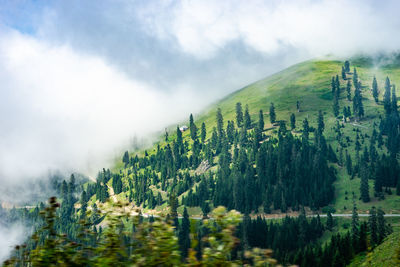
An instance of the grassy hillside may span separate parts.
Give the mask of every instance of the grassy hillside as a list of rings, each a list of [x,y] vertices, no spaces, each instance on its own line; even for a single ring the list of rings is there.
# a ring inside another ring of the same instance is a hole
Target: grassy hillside
[[[217,108],[221,108],[225,124],[229,120],[235,120],[235,106],[237,102],[242,102],[243,110],[247,104],[253,121],[257,122],[259,110],[263,110],[265,122],[265,134],[274,134],[275,130],[269,119],[269,108],[272,101],[275,106],[278,120],[285,120],[289,123],[290,114],[294,113],[296,117],[296,125],[299,131],[302,127],[302,122],[306,117],[312,126],[316,127],[317,114],[319,110],[323,111],[325,123],[325,136],[328,142],[336,150],[338,145],[335,136],[334,127],[339,120],[333,116],[332,106],[331,77],[339,74],[342,91],[340,101],[340,115],[344,106],[349,106],[352,110],[352,102],[347,100],[345,89],[346,81],[341,78],[341,68],[345,62],[333,60],[310,60],[293,66],[243,88],[231,94],[208,108],[205,112],[195,115],[195,123],[199,128],[203,121],[207,127],[207,138],[210,138],[212,129],[216,126],[216,114]],[[371,91],[372,79],[376,76],[380,92],[379,100],[382,100],[385,77],[388,76],[393,84],[400,84],[400,68],[396,65],[389,65],[378,67],[372,64],[368,58],[357,58],[351,62],[351,72],[355,66],[362,85],[363,102],[366,116],[359,122],[346,122],[342,130],[345,135],[350,137],[351,146],[347,148],[350,155],[354,156],[354,142],[357,129],[360,135],[366,134],[370,137],[374,126],[379,126],[379,116],[384,114],[382,103],[376,104],[372,97]],[[333,205],[337,212],[350,212],[354,199],[356,202],[360,213],[364,213],[372,206],[380,206],[388,213],[400,213],[400,196],[385,194],[385,199],[380,201],[373,197],[373,181],[370,181],[371,202],[365,203],[359,200],[359,194],[360,180],[357,176],[351,180],[344,168],[337,166],[338,178],[335,183],[336,195]],[[368,144],[368,137],[361,139],[362,147]],[[296,110],[296,101],[300,101],[300,113]],[[184,133],[184,138],[189,141],[189,131]],[[163,146],[166,142],[160,141],[159,145]],[[352,72],[346,78],[352,79]],[[352,87],[352,95],[354,95],[354,87]],[[155,146],[149,153],[155,151]],[[172,134],[171,139],[176,137]],[[295,130],[293,134],[299,133]],[[378,153],[383,151],[378,149]]]
[[[378,246],[371,252],[367,254],[363,253],[354,258],[352,262],[347,266],[350,267],[362,266],[379,267],[400,266],[400,232],[397,228],[396,231],[390,235],[385,239],[383,243]]]

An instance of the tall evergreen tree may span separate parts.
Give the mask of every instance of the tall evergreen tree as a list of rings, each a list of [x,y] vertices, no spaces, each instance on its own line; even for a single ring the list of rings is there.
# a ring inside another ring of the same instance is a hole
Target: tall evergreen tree
[[[352,236],[354,240],[358,240],[359,238],[359,218],[358,216],[356,204],[354,202],[353,207],[352,215],[351,230]]]
[[[361,92],[360,87],[360,85],[356,85],[355,87],[355,91],[353,99],[353,110],[354,114],[357,119],[361,119],[364,115],[364,109],[363,105]]]
[[[381,243],[386,236],[387,234],[387,230],[385,222],[384,214],[385,214],[383,210],[380,208],[378,208],[377,213],[377,239],[378,243]]]
[[[377,217],[376,208],[373,206],[370,211],[369,214],[369,226],[371,238],[371,242],[373,246],[374,246],[378,244],[378,240],[377,223]]]
[[[320,134],[321,136],[324,130],[325,125],[324,122],[324,118],[321,110],[319,110],[318,117],[318,128],[317,128],[319,136]]]
[[[224,125],[223,119],[222,112],[220,108],[219,109],[218,107],[216,116],[217,124],[217,129],[219,137],[223,136],[224,132],[224,128],[223,123]]]
[[[333,113],[336,118],[339,114],[340,107],[339,106],[339,98],[337,93],[336,92],[333,98]]]
[[[259,112],[259,116],[258,127],[261,132],[264,130],[264,119],[263,112],[261,109]]]
[[[204,122],[203,122],[201,126],[201,139],[202,143],[205,143],[206,139],[206,134],[207,134],[206,130],[206,126]]]
[[[295,115],[293,112],[290,117],[290,121],[291,127],[292,130],[296,128],[296,120]]]
[[[388,116],[391,112],[391,86],[390,81],[388,77],[386,77],[385,84],[385,90],[383,100],[384,108],[386,112],[386,113]]]
[[[244,124],[246,129],[250,129],[251,127],[251,118],[249,112],[248,105],[246,105],[245,109],[244,120]]]
[[[346,73],[350,72],[350,64],[348,60],[346,60],[344,64],[345,70],[345,72],[348,72]]]
[[[236,123],[238,128],[242,127],[243,121],[243,116],[242,105],[239,101],[237,104],[236,102]]]
[[[271,103],[269,112],[270,118],[270,120],[271,124],[272,124],[276,122],[276,117],[275,108],[273,103]]]
[[[191,138],[193,141],[197,139],[197,127],[194,122],[193,116],[194,115],[190,114],[189,122],[189,126]]]
[[[342,65],[342,69],[341,76],[342,74],[342,79],[345,80],[347,79],[345,69]]]
[[[349,79],[346,86],[347,98],[347,100],[349,101],[353,100],[351,98],[351,83]]]
[[[126,150],[123,156],[122,161],[125,165],[125,167],[129,164],[130,160],[129,156],[129,152],[127,151]]]
[[[328,230],[332,231],[334,224],[332,215],[328,210],[327,217],[327,221],[326,226]]]
[[[378,99],[379,93],[377,81],[375,76],[374,76],[372,84],[372,94],[374,99],[376,103],[378,103]]]
[[[186,259],[188,256],[188,252],[191,244],[190,235],[190,225],[189,216],[186,207],[184,207],[183,219],[182,220],[181,226],[179,232],[179,243],[182,259]]]

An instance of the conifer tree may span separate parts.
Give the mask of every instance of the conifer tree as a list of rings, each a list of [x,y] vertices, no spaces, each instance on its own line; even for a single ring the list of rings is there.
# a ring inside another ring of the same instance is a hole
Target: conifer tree
[[[333,99],[333,113],[336,118],[339,114],[339,108],[340,110],[339,103],[338,95],[336,92]]]
[[[351,84],[350,80],[348,80],[346,88],[347,96],[347,100],[349,101],[353,100],[351,98]]]
[[[224,125],[223,119],[222,112],[220,108],[218,108],[217,111],[216,119],[217,121],[217,126],[218,136],[221,137],[223,136],[224,132],[224,128],[223,123]]]
[[[354,68],[353,73],[353,84],[355,88],[358,84],[358,75],[356,69],[357,68]]]
[[[341,75],[342,73],[342,79],[345,80],[347,79],[345,70],[343,66],[342,65],[342,70]]]
[[[236,102],[236,123],[238,128],[240,128],[242,126],[243,122],[243,116],[242,105],[239,101],[237,104]]]
[[[378,99],[379,93],[377,81],[375,76],[374,75],[372,86],[372,94],[374,99],[376,103],[378,103]]]
[[[377,213],[377,239],[378,243],[381,243],[386,236],[387,234],[387,230],[384,215],[385,214],[383,210],[380,208],[378,208]]]
[[[398,118],[398,109],[397,102],[396,89],[395,85],[392,85],[392,92],[391,111],[393,115],[397,118]]]
[[[186,259],[187,257],[191,242],[190,237],[190,225],[189,216],[186,207],[184,207],[183,217],[179,233],[179,243],[182,259]]]
[[[355,91],[353,99],[353,110],[354,114],[357,119],[361,119],[364,115],[364,109],[362,101],[362,97],[360,87],[358,84],[356,87],[355,85]]]
[[[332,231],[334,223],[333,224],[333,219],[332,215],[328,210],[327,217],[327,221],[326,226],[328,230]]]
[[[356,204],[354,202],[353,206],[352,217],[351,227],[352,236],[353,240],[358,240],[359,236],[359,218],[358,216]]]
[[[248,108],[248,105],[246,105],[245,109],[244,120],[244,124],[246,129],[250,129],[251,127],[251,119]]]
[[[348,60],[346,60],[344,65],[345,69],[345,72],[348,72],[346,73],[350,72],[350,64]]]
[[[203,144],[205,143],[206,139],[206,134],[207,134],[206,130],[206,126],[204,122],[203,122],[201,126],[201,140]]]
[[[300,112],[300,101],[296,101],[296,106],[297,112]]]
[[[323,115],[321,110],[319,110],[318,117],[318,128],[317,128],[319,136],[320,134],[321,136],[324,130],[324,126],[325,127]]]
[[[269,113],[270,117],[270,120],[271,124],[275,123],[276,121],[276,117],[275,108],[273,103],[271,103],[269,112],[270,114]]]
[[[290,121],[291,127],[292,130],[296,128],[296,120],[295,115],[293,112],[290,117]]]
[[[262,132],[264,129],[264,120],[263,111],[261,110],[260,109],[259,114],[258,129]]]
[[[386,77],[385,84],[385,90],[383,100],[384,108],[386,112],[387,115],[390,115],[391,111],[391,86],[390,81],[388,77]]]
[[[194,142],[197,138],[197,127],[194,122],[193,116],[194,115],[190,114],[189,122],[189,126],[191,138]]]
[[[376,208],[373,206],[370,211],[369,214],[369,226],[371,238],[371,242],[373,245],[374,246],[378,244],[378,240],[377,225],[377,217]]]
[[[309,124],[307,119],[306,117],[303,121],[303,126],[302,137],[304,141],[308,141],[309,137],[309,130],[310,132]]]
[[[124,153],[122,161],[125,165],[125,167],[129,164],[130,160],[129,159],[129,153],[128,151],[124,151],[126,152]]]
[[[336,85],[335,77],[332,77],[331,82],[331,90],[333,97],[336,93],[336,88],[337,90]]]

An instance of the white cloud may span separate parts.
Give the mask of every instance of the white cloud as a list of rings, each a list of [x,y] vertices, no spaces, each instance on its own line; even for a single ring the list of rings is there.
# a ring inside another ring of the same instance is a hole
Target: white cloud
[[[169,38],[176,41],[180,48],[187,53],[201,59],[208,59],[213,57],[222,49],[234,41],[242,42],[250,48],[264,54],[272,54],[287,46],[306,51],[313,56],[324,55],[328,53],[343,54],[397,49],[399,45],[399,39],[395,37],[399,24],[398,16],[392,16],[395,8],[371,1],[347,1],[343,0],[333,1],[326,0],[318,1],[301,0],[291,1],[230,1],[226,0],[218,1],[207,0],[203,1],[186,0],[177,2],[167,8],[163,7],[156,9],[154,4],[149,8],[140,9],[139,13],[145,23],[144,27],[148,30],[148,33],[162,39]]]
[[[48,169],[69,171],[96,172],[102,167],[109,167],[109,160],[122,148],[127,148],[129,140],[135,135],[142,137],[159,130],[165,126],[186,117],[189,109],[196,111],[203,103],[204,98],[185,88],[177,89],[172,93],[156,90],[147,84],[133,80],[98,57],[79,54],[67,46],[52,46],[41,40],[8,31],[0,37],[0,82],[1,86],[0,113],[0,121],[2,128],[0,135],[0,182],[5,183],[19,182],[48,173]]]

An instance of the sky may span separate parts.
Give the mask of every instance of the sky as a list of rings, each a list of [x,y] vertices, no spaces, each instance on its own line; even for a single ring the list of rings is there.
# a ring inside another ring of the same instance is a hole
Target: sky
[[[134,140],[148,140],[152,134],[163,131],[164,127],[182,122],[188,118],[190,113],[197,114],[212,102],[248,84],[298,62],[309,59],[330,56],[344,58],[361,53],[396,52],[400,42],[398,31],[400,27],[399,6],[398,1],[346,0],[247,1],[233,0],[172,1],[80,0],[57,1],[27,0],[0,0],[0,201],[12,201],[20,187],[56,171],[66,173],[77,172],[93,175],[102,167],[111,167],[114,157],[122,155],[122,151],[133,146]],[[21,192],[18,199],[25,199]]]

